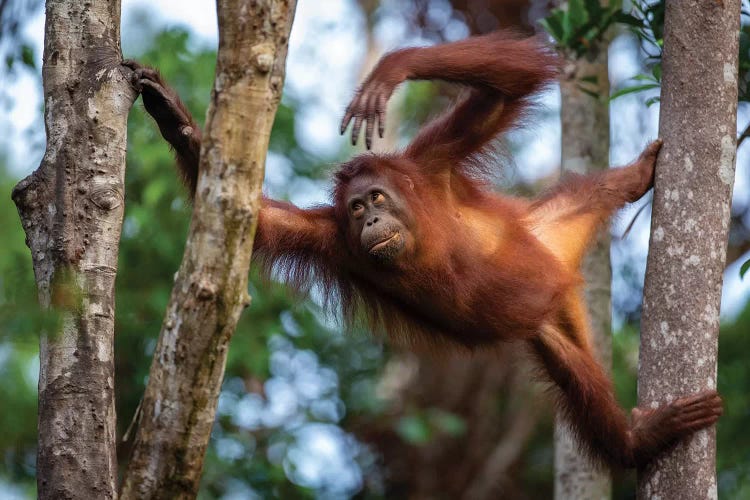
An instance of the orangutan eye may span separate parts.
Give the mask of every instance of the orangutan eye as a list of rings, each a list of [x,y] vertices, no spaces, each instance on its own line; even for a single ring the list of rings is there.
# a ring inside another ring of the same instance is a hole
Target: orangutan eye
[[[384,202],[385,201],[385,197],[384,196],[381,192],[376,191],[371,194],[371,199],[374,204],[380,204]]]
[[[364,205],[358,202],[351,204],[351,211],[352,215],[356,218],[361,218],[364,213]]]

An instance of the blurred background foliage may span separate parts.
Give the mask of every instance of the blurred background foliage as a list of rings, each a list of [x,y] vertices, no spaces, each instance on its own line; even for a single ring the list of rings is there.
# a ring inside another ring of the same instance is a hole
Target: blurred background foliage
[[[488,498],[552,498],[552,406],[516,349],[464,358],[425,359],[386,348],[363,332],[343,336],[335,321],[311,301],[292,296],[282,285],[260,281],[254,274],[251,280],[252,306],[243,316],[232,343],[216,421],[204,471],[200,498],[402,498],[417,494],[433,498],[456,498],[470,490]],[[126,184],[126,206],[117,283],[116,336],[116,382],[120,465],[126,462],[130,449],[128,430],[141,397],[174,274],[181,260],[190,212],[184,191],[176,179],[172,155],[139,101],[130,116]],[[0,143],[0,271],[0,475],[0,498],[34,497],[38,333],[51,318],[38,313],[30,259],[10,192],[20,175],[12,169]],[[750,308],[722,327],[718,384],[726,402],[726,413],[718,425],[719,495],[723,498],[750,498],[750,438],[746,430],[750,419],[750,365],[747,361],[747,336],[750,331]],[[500,2],[442,1],[377,2],[364,0],[357,3],[371,32],[396,15],[407,23],[402,38],[440,41],[510,25],[529,32],[545,10],[524,0]],[[200,122],[204,118],[213,78],[215,54],[184,28],[160,26],[145,10],[133,17],[130,56],[159,68]],[[286,91],[274,125],[268,161],[270,195],[286,197],[303,186],[324,189],[331,165],[352,153],[346,146],[326,152],[310,146],[300,132],[300,120],[313,104],[303,92]],[[626,320],[614,335],[614,377],[620,400],[626,408],[635,404],[638,336],[639,277],[624,260],[614,271],[632,284],[625,297],[615,300],[616,313]],[[453,91],[434,84],[411,85],[400,97],[397,126],[400,137],[408,137]],[[8,20],[14,13],[0,9],[0,27],[13,26],[0,32],[0,46],[8,56],[6,69],[17,73],[19,60],[37,80],[40,76],[21,31]],[[614,498],[633,498],[633,473],[618,473]],[[735,230],[735,256],[741,256],[748,240]],[[40,149],[41,119],[27,140]],[[741,213],[733,222],[743,224],[748,219]],[[538,188],[534,185],[515,189],[526,191]],[[508,150],[517,148],[511,139]]]

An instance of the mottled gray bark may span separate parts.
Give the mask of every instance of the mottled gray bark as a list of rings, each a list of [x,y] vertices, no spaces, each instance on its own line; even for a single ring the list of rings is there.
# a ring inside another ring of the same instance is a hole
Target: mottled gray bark
[[[607,41],[602,41],[585,56],[567,55],[560,84],[561,94],[562,167],[566,171],[583,174],[609,168],[609,88],[607,59]],[[611,479],[608,471],[596,467],[579,452],[580,448],[566,422],[558,419],[555,426],[555,499],[560,500],[603,500],[611,497]],[[585,297],[589,312],[594,347],[599,360],[608,370],[611,365],[611,297],[610,236],[607,230],[601,232],[583,263],[583,274],[586,282]]]
[[[214,419],[230,339],[242,310],[251,303],[246,286],[250,257],[259,208],[265,160],[271,128],[282,90],[288,41],[296,2],[292,0],[219,0],[217,4],[219,24],[219,46],[216,74],[203,141],[194,211],[184,257],[177,276],[151,367],[132,458],[125,475],[122,498],[193,498],[197,495],[204,457]]]
[[[53,308],[60,316],[59,328],[41,333],[37,475],[39,499],[115,498],[116,490],[114,378],[114,286],[122,219],[127,116],[136,94],[128,82],[129,71],[121,67],[120,32],[120,2],[103,0],[60,0],[47,2],[43,70],[47,148],[39,169],[18,184],[13,192],[32,255],[40,302],[43,308]]]
[[[660,117],[660,136],[665,140],[656,171],[650,247],[645,285],[639,373],[639,407],[652,407],[707,389],[715,389],[720,300],[734,172],[736,128],[738,34],[740,10],[740,0],[702,2],[687,0],[679,3],[667,1],[663,61],[663,78]],[[715,430],[711,428],[697,433],[640,473],[638,490],[639,498],[705,499],[718,497],[715,475]]]

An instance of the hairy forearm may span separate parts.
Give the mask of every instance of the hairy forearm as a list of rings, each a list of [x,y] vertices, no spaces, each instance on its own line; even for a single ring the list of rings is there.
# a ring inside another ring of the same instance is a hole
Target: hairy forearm
[[[333,220],[332,207],[325,207],[309,209],[301,209],[290,203],[271,199],[264,196],[259,217],[255,241],[255,248],[262,251],[272,252],[278,256],[286,254],[297,254],[310,252],[327,253],[328,247],[335,238],[336,229]]]
[[[146,111],[153,117],[163,137],[174,149],[180,171],[192,197],[195,191],[197,181],[202,133],[188,109],[180,99],[176,91],[167,84],[156,69],[145,66],[133,60],[127,60],[122,63],[133,70],[132,81],[141,94]]]
[[[438,79],[475,86],[492,88],[511,98],[520,97],[535,92],[555,75],[557,62],[553,53],[548,50],[539,50],[544,45],[536,38],[516,39],[506,34],[495,33],[488,35],[430,47],[404,49],[387,55],[381,64],[400,66],[403,79],[422,80]]]
[[[200,155],[200,146],[202,138],[202,133],[200,128],[194,124],[191,126],[183,128],[182,137],[178,138],[175,142],[167,141],[173,146],[180,172],[190,193],[191,197],[194,197],[197,183]]]

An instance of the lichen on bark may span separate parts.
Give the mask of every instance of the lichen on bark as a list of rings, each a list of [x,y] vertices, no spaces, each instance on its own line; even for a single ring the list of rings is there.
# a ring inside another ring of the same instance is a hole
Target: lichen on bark
[[[645,283],[638,386],[639,406],[653,407],[702,390],[715,389],[720,300],[730,214],[729,210],[734,171],[737,97],[738,93],[737,67],[740,6],[738,0],[703,2],[690,1],[666,4],[660,125],[660,137],[665,141],[656,169],[651,238]],[[715,428],[709,428],[696,433],[639,473],[639,498],[716,498],[715,455]]]

